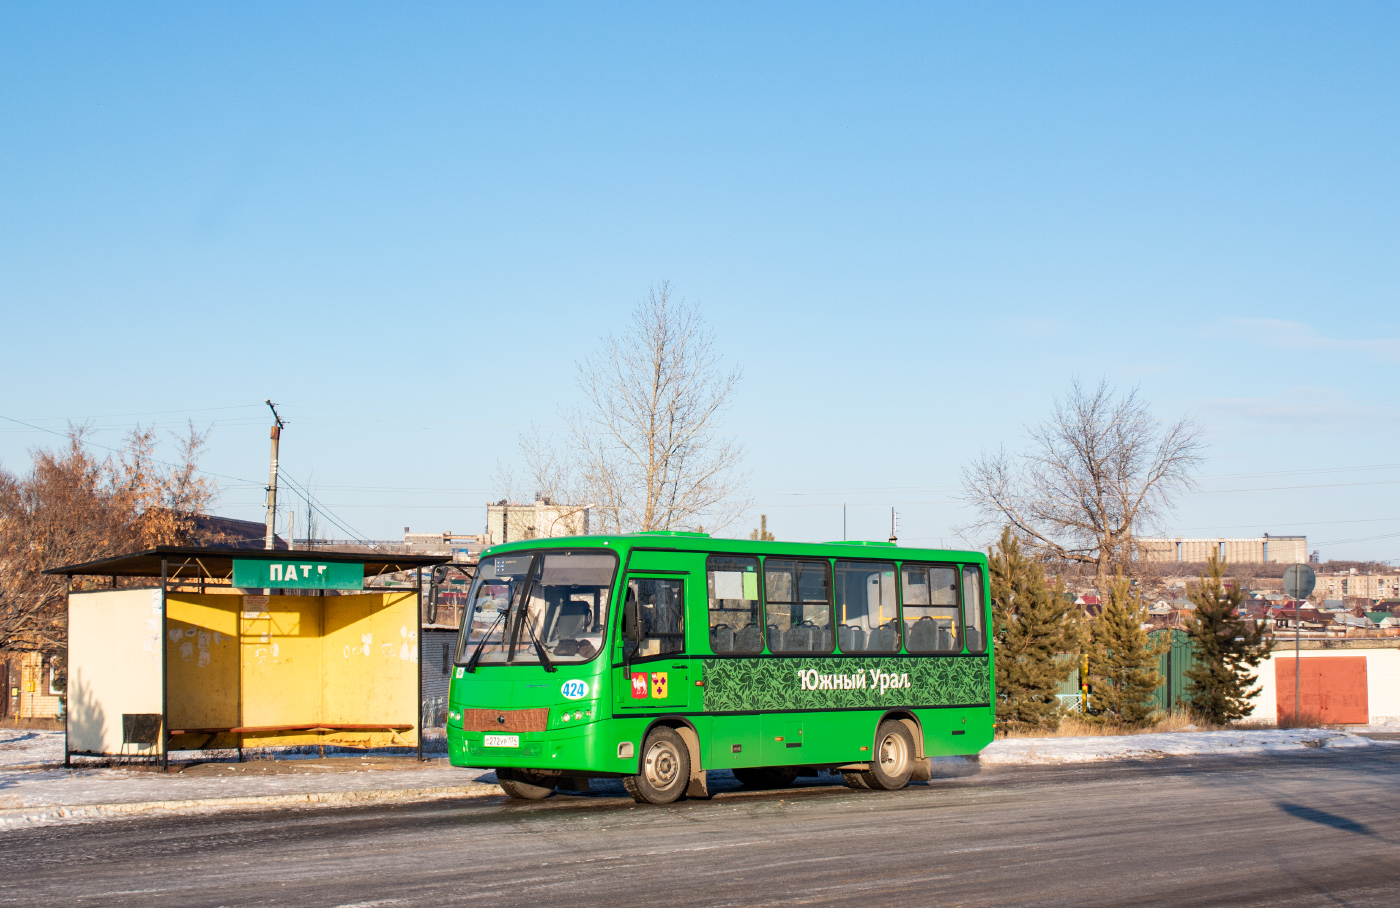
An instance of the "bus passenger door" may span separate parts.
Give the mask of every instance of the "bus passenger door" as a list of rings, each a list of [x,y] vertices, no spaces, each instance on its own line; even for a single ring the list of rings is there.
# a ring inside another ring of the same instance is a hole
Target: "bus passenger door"
[[[684,635],[685,580],[673,576],[663,577],[628,574],[623,612],[623,648],[618,654],[623,665],[614,668],[614,712],[619,715],[687,710],[691,699],[690,665],[683,657],[685,648]],[[626,622],[635,609],[635,625],[640,631],[640,639],[634,642],[626,641]]]

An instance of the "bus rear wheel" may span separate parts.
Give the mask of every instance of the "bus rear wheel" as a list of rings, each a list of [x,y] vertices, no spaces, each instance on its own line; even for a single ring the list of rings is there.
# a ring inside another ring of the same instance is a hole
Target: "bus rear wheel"
[[[893,791],[906,787],[912,775],[914,766],[914,743],[912,734],[902,722],[895,720],[887,720],[878,726],[875,741],[875,749],[869,770],[859,774],[869,789]]]
[[[506,795],[514,799],[529,800],[540,800],[551,796],[555,790],[556,779],[533,773],[525,770],[500,768],[496,770],[498,783]]]
[[[643,744],[638,774],[624,778],[624,786],[635,802],[662,805],[678,800],[688,787],[690,779],[690,757],[688,748],[676,730],[661,725],[651,731]]]
[[[737,768],[732,770],[734,776],[744,787],[754,789],[777,789],[790,787],[797,778],[798,772],[796,767],[762,767],[760,768]]]

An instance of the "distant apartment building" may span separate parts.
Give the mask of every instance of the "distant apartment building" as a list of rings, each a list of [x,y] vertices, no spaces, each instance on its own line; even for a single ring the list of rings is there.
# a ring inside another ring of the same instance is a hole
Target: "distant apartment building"
[[[420,554],[451,555],[454,562],[474,562],[476,556],[486,545],[486,538],[484,534],[456,534],[449,531],[442,533],[413,533],[406,526],[402,546],[408,553]],[[393,550],[397,550],[400,546],[395,546]]]
[[[589,533],[591,506],[559,504],[547,498],[540,498],[531,503],[503,500],[487,504],[487,521],[486,544],[493,545],[525,539],[585,535]]]
[[[1380,574],[1347,573],[1318,574],[1314,598],[1325,600],[1343,600],[1357,598],[1379,601],[1390,598],[1400,597],[1400,572]]]
[[[1256,538],[1147,538],[1139,541],[1139,559],[1151,563],[1168,563],[1173,562],[1204,563],[1213,555],[1224,560],[1227,564],[1304,563],[1308,561],[1306,536],[1273,536],[1267,534]]]

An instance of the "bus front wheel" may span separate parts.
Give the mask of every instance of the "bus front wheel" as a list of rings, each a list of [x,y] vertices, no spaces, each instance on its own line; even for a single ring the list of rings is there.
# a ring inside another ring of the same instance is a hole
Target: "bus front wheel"
[[[529,800],[539,800],[551,796],[554,792],[557,779],[517,769],[502,769],[496,769],[498,783],[506,795],[514,799]]]
[[[869,770],[859,773],[862,780],[869,789],[894,791],[906,787],[912,775],[914,766],[914,743],[912,735],[905,724],[896,720],[887,720],[879,725],[875,740],[876,744]]]
[[[643,744],[638,774],[624,778],[624,787],[636,802],[663,805],[678,800],[688,787],[690,779],[690,762],[689,749],[679,734],[669,727],[660,726],[651,730]]]

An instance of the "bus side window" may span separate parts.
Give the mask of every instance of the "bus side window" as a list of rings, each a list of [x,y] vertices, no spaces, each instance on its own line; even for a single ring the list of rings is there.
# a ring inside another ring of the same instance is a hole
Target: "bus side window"
[[[887,562],[836,561],[835,568],[837,643],[842,653],[873,652],[893,653],[899,650],[898,611],[895,592],[895,564]]]
[[[707,581],[709,605],[709,636],[711,651],[718,654],[729,653],[759,654],[763,648],[762,625],[758,587],[758,563],[757,558],[715,555],[707,558]]]
[[[982,588],[982,577],[980,569],[974,565],[969,565],[962,568],[964,622],[967,648],[969,652],[979,653],[984,651],[986,646],[985,629],[985,609]]]
[[[643,635],[633,655],[643,657],[684,652],[684,643],[682,582],[678,580],[643,578],[634,578],[629,581],[628,598],[635,597],[641,614]]]
[[[767,606],[769,649],[774,652],[831,652],[834,643],[831,624],[831,607],[828,563],[823,561],[801,561],[768,558],[764,560],[765,594]]]
[[[912,653],[955,653],[961,650],[960,620],[958,612],[957,573],[953,567],[905,563],[901,572],[902,577],[906,649]]]

